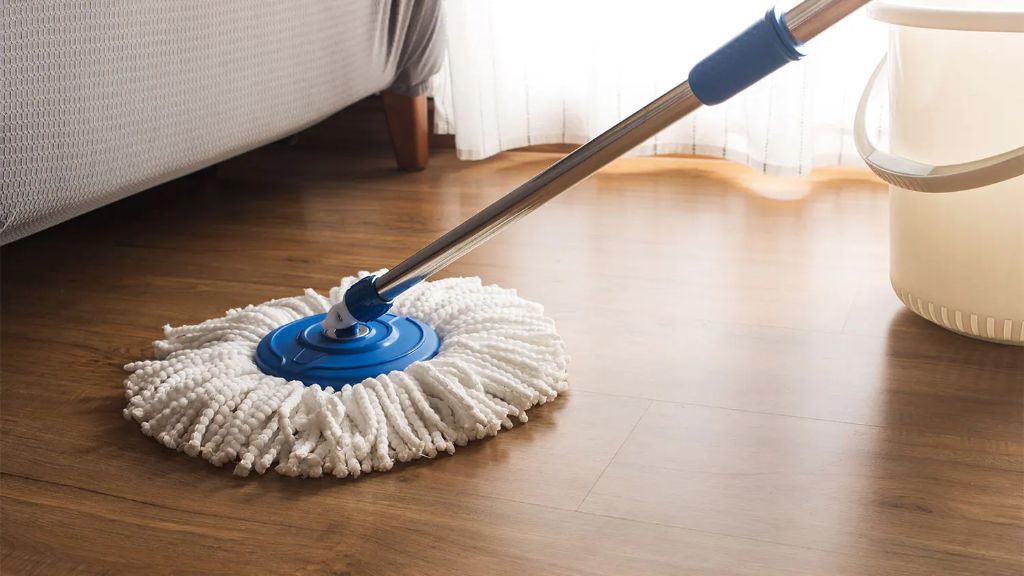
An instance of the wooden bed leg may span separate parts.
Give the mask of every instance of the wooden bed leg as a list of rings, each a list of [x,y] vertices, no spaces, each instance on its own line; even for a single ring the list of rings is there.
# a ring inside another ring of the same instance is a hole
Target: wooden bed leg
[[[426,167],[429,155],[428,144],[427,96],[406,96],[386,90],[382,95],[386,117],[395,158],[399,169],[407,171],[419,171]]]

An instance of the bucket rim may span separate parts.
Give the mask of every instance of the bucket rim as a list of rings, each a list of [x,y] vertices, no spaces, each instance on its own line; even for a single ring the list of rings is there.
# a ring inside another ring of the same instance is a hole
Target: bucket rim
[[[871,18],[888,23],[903,26],[924,28],[971,31],[1024,33],[1024,3],[1013,3],[1006,1],[991,0],[972,7],[961,1],[939,0],[876,0],[867,7],[867,13]]]

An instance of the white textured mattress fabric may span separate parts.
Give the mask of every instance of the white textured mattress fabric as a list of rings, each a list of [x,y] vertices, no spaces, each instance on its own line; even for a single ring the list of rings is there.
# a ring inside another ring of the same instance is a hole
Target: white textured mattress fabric
[[[92,209],[298,131],[368,95],[390,87],[408,94],[423,94],[442,57],[443,39],[437,2],[406,0],[303,0],[284,2],[215,1],[95,0],[84,2],[41,2],[37,0],[1,0],[0,5],[0,223],[0,243],[9,242]]]

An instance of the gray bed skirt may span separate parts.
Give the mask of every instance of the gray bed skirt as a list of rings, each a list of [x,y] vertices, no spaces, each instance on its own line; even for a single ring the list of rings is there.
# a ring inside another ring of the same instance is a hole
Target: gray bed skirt
[[[52,3],[33,0],[6,0],[0,4],[0,186],[0,243],[9,242],[97,207],[299,131],[362,98],[390,87],[410,95],[423,94],[441,59],[444,39],[438,2],[343,0],[260,3],[238,0],[160,2],[153,0],[106,0]]]

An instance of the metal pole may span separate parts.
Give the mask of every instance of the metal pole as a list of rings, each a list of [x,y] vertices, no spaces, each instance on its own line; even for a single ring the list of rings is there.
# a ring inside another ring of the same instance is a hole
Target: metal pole
[[[414,254],[374,281],[374,287],[382,298],[390,301],[413,285],[435,273],[561,193],[590,176],[599,169],[641,143],[702,106],[686,81],[671,90],[587,143]],[[800,42],[805,42],[869,1],[865,0],[806,0],[786,13],[785,21],[793,36]]]
[[[805,43],[861,7],[867,4],[869,0],[806,0],[785,12],[785,21],[790,32],[797,41]]]
[[[422,249],[376,280],[375,286],[381,297],[390,300],[408,288],[443,268],[553,198],[591,175],[602,167],[702,105],[692,93],[688,82],[684,82],[560,160]]]

